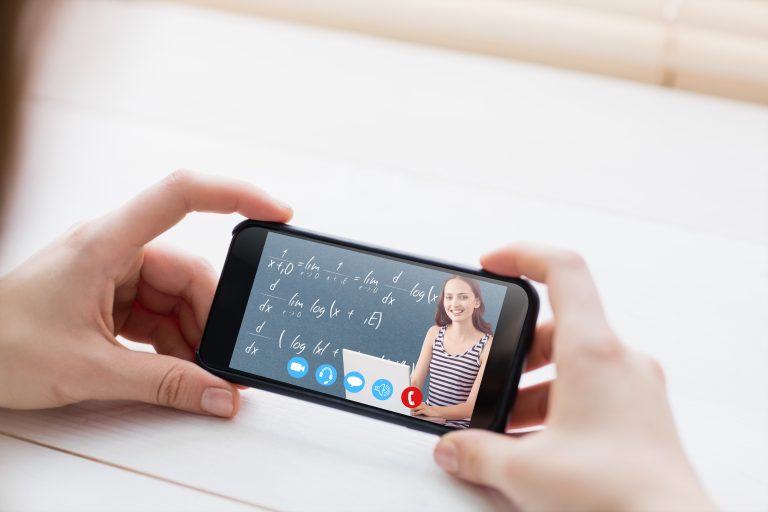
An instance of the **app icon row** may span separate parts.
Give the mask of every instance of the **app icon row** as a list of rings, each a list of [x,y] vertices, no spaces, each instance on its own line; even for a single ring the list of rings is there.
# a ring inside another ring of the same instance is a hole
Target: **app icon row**
[[[316,369],[315,374],[315,378],[318,383],[323,386],[331,386],[337,379],[338,374],[336,368],[329,364],[323,364]],[[306,376],[309,371],[309,364],[305,358],[298,356],[292,358],[288,361],[287,370],[289,375],[294,378],[300,379]],[[365,377],[359,372],[353,371],[345,374],[343,383],[346,390],[351,393],[357,393],[363,390],[366,382]],[[389,399],[393,394],[393,385],[389,380],[381,378],[375,381],[371,388],[372,395],[378,400],[384,401]]]

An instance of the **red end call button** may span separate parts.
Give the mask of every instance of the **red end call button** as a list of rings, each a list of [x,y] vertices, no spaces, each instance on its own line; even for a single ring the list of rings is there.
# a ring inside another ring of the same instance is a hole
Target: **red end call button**
[[[423,396],[421,390],[417,387],[412,386],[404,389],[401,395],[401,400],[404,405],[408,408],[412,409],[418,406],[422,402]]]

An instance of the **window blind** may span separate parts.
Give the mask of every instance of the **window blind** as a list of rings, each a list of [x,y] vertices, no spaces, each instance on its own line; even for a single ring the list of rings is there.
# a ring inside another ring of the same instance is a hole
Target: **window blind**
[[[214,0],[176,0],[184,2],[360,32],[385,37],[561,67],[743,100],[768,104],[768,0]]]

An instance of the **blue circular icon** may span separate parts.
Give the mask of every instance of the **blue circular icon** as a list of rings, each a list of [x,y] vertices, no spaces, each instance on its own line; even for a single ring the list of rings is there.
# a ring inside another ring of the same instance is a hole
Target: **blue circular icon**
[[[365,384],[365,380],[362,374],[354,371],[347,374],[344,379],[344,385],[345,389],[351,393],[355,393],[360,392],[363,388]]]
[[[287,366],[287,370],[290,376],[298,379],[302,378],[307,374],[309,367],[307,360],[302,357],[297,356],[290,359]]]
[[[375,381],[372,387],[371,391],[374,397],[379,400],[383,401],[388,399],[392,396],[393,392],[393,387],[390,381],[386,379],[380,379]]]
[[[323,364],[317,368],[315,375],[317,381],[320,385],[325,386],[330,386],[336,381],[337,377],[337,371],[332,365],[328,364]]]

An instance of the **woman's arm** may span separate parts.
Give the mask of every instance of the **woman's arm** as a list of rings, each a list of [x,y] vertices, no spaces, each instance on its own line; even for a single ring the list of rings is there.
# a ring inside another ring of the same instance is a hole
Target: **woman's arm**
[[[417,363],[411,376],[411,386],[417,387],[423,391],[423,387],[425,382],[428,371],[431,358],[432,343],[440,326],[433,326],[427,331]]]
[[[480,356],[480,367],[469,396],[466,402],[459,404],[448,406],[432,406],[424,405],[414,409],[414,415],[420,415],[443,418],[447,420],[461,420],[471,417],[474,407],[486,364],[488,352],[493,339],[491,335],[488,340],[483,349]]]

